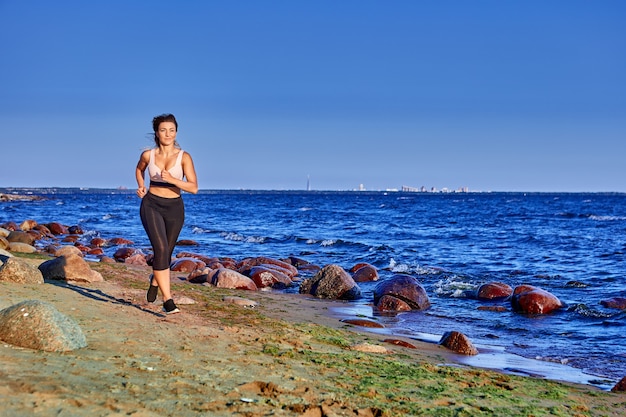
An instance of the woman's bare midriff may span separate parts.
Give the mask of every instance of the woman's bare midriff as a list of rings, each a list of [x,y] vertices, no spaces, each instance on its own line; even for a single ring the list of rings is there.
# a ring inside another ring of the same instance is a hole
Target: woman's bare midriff
[[[148,192],[149,192],[154,195],[164,198],[176,198],[180,197],[180,189],[176,188],[175,190],[170,188],[164,187],[155,186],[151,186]]]

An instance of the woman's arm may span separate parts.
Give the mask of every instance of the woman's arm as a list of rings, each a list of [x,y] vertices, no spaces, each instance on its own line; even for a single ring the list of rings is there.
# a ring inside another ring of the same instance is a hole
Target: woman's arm
[[[136,179],[138,187],[136,193],[140,198],[144,197],[147,191],[145,185],[145,169],[147,168],[149,161],[149,151],[144,151],[141,155],[136,167]]]

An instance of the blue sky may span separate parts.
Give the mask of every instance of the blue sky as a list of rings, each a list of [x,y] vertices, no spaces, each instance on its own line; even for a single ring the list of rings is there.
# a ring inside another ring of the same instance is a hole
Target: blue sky
[[[0,81],[0,187],[135,187],[134,168],[142,149],[150,146],[151,117],[169,111],[179,120],[179,143],[194,157],[200,189],[305,189],[308,176],[313,190],[351,190],[362,184],[368,190],[399,188],[404,185],[482,191],[626,191],[624,168],[626,139],[626,3],[621,1],[418,1],[132,1],[44,1],[0,0],[1,38]]]

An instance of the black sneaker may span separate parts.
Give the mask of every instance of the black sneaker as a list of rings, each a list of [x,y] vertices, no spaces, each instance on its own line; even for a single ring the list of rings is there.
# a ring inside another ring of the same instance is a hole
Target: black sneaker
[[[163,303],[163,310],[166,314],[170,314],[179,313],[180,311],[177,307],[172,298]]]
[[[147,298],[147,301],[151,303],[155,301],[157,297],[159,287],[157,286],[152,285],[154,277],[151,273],[150,278],[150,283],[146,298]]]

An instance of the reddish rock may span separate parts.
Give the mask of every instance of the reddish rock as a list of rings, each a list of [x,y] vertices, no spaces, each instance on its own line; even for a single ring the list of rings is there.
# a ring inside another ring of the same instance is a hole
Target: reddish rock
[[[177,247],[178,246],[196,246],[200,245],[196,241],[188,239],[182,239],[176,242]]]
[[[91,245],[95,247],[102,247],[107,245],[107,241],[104,239],[100,237],[94,237],[90,242]]]
[[[206,267],[206,264],[202,261],[198,259],[189,257],[183,258],[178,258],[172,261],[170,265],[170,270],[177,272],[183,272],[188,273],[193,271],[197,269],[202,269]]]
[[[99,256],[104,254],[104,251],[100,248],[90,248],[87,254],[95,256]]]
[[[236,268],[239,272],[243,273],[248,270],[254,266],[263,265],[273,265],[282,268],[289,277],[292,278],[298,274],[298,269],[289,263],[277,259],[266,257],[256,257],[254,258],[249,258],[245,259],[238,263]]]
[[[61,242],[68,243],[68,242],[73,243],[77,242],[79,238],[79,236],[75,235],[66,235],[61,241]]]
[[[259,290],[253,280],[238,272],[227,268],[223,268],[215,271],[211,278],[211,284],[217,287],[224,288],[235,289],[250,290],[254,291]]]
[[[214,257],[210,257],[203,255],[191,252],[181,252],[177,253],[176,258],[193,258],[198,259],[202,261],[207,265],[214,262],[218,261],[218,258]]]
[[[370,264],[363,262],[362,262],[354,265],[349,271],[352,273],[354,273],[359,269],[365,266],[371,266]]]
[[[305,273],[310,275],[314,275],[318,273],[321,269],[322,268],[318,265],[313,264],[309,263],[309,264],[302,265],[298,267],[299,273]]]
[[[41,233],[42,236],[49,237],[53,237],[53,235],[49,229],[49,228],[44,225],[39,224],[32,228],[35,230]]]
[[[147,262],[145,256],[141,253],[136,253],[132,255],[125,259],[124,263],[134,265],[147,266]]]
[[[1,227],[7,230],[12,231],[20,230],[18,224],[12,221],[10,221],[2,224],[0,226]]]
[[[358,326],[372,328],[384,328],[386,327],[382,324],[376,321],[367,319],[357,318],[354,318],[350,319],[344,319],[340,321],[342,322]]]
[[[504,283],[498,282],[490,282],[480,286],[477,291],[476,298],[480,300],[494,300],[506,298],[510,296],[513,292],[512,287]]]
[[[511,307],[517,312],[528,314],[547,314],[563,307],[562,302],[554,295],[540,288],[530,285],[521,285],[516,287],[511,298]]]
[[[247,275],[254,281],[258,288],[264,288],[268,287],[275,288],[284,288],[292,285],[292,281],[290,277],[283,272],[282,268],[278,269],[273,268],[267,265],[261,265],[252,267]]]
[[[64,235],[69,233],[69,231],[67,227],[57,222],[51,222],[53,223],[48,223],[46,226],[50,231],[53,235]]]
[[[378,305],[381,298],[385,296],[396,298],[410,306],[412,310],[423,310],[430,307],[430,302],[425,290],[414,277],[404,274],[396,274],[390,278],[382,281],[373,289],[374,299],[374,304],[380,309]],[[392,303],[386,302],[387,306]]]
[[[292,256],[287,257],[289,258],[282,260],[292,265],[298,269],[300,269],[301,266],[310,265],[310,262],[300,258]]]
[[[399,339],[388,338],[383,340],[383,342],[412,349],[416,349],[418,347],[406,341]]]
[[[369,282],[376,281],[380,278],[376,267],[369,264],[362,264],[362,266],[354,271],[353,275],[353,279],[357,282]]]
[[[626,377],[623,377],[611,390],[611,391],[616,392],[622,392],[626,391]]]
[[[136,253],[137,251],[136,249],[128,247],[123,247],[118,249],[117,249],[113,255],[114,259],[119,262],[123,262],[128,258]]]
[[[300,286],[299,292],[302,294],[310,294],[318,298],[331,299],[341,299],[352,300],[360,298],[361,291],[356,282],[352,279],[351,275],[338,265],[331,264],[324,267],[312,278],[304,280]]]
[[[612,308],[616,309],[625,310],[626,308],[626,298],[620,297],[610,298],[612,299],[603,300],[599,303],[606,308]]]
[[[131,241],[130,240],[118,237],[108,240],[111,245],[132,245],[135,243]]]
[[[459,332],[455,331],[447,332],[441,337],[439,344],[459,354],[466,355],[477,355],[478,351],[469,339],[463,334]]]
[[[376,307],[379,311],[386,312],[394,312],[411,311],[412,309],[410,305],[404,301],[403,301],[398,298],[388,295],[384,295],[378,299],[378,302],[376,303]]]

